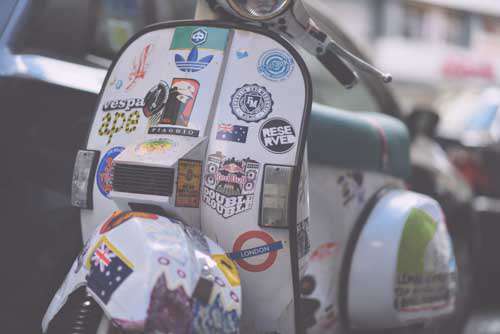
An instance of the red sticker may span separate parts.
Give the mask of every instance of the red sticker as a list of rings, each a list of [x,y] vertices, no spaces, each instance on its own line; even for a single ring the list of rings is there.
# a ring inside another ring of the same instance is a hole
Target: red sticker
[[[236,240],[233,246],[233,253],[228,254],[231,259],[236,261],[242,269],[252,272],[261,272],[266,270],[273,265],[277,257],[279,250],[283,248],[283,244],[282,241],[275,241],[271,235],[263,231],[248,231],[239,236]],[[255,247],[244,248],[245,243],[255,238],[262,245]],[[245,259],[255,257],[263,260],[259,263],[250,263]]]

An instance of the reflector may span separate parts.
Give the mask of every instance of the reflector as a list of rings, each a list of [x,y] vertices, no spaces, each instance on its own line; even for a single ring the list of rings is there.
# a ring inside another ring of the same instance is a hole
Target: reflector
[[[99,156],[99,151],[79,150],[76,159],[74,169],[72,182],[71,201],[72,205],[78,207],[85,209],[92,209],[92,192],[93,176],[95,172]]]

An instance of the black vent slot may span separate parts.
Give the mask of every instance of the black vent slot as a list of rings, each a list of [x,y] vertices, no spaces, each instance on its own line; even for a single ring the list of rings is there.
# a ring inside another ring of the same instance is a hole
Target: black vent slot
[[[113,190],[119,192],[164,196],[171,196],[173,192],[174,182],[174,168],[169,168],[142,166],[122,164],[115,164],[113,174]]]

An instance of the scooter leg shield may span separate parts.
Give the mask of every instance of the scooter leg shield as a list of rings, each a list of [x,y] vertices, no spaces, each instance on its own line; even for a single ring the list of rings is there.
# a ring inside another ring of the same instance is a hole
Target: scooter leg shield
[[[347,307],[350,327],[360,329],[382,329],[399,327],[417,322],[424,322],[453,312],[456,289],[456,266],[451,240],[447,230],[444,215],[438,203],[429,197],[404,190],[395,190],[385,193],[375,205],[368,217],[354,249],[348,281],[348,292]]]
[[[63,307],[69,295],[79,287],[86,286],[87,291],[101,307],[105,315],[116,325],[124,329],[142,330],[148,332],[214,332],[233,333],[238,331],[241,312],[241,292],[239,274],[233,261],[227,257],[224,250],[197,230],[177,220],[148,213],[118,211],[96,229],[73,264],[65,280],[53,299],[43,319],[42,328],[46,332],[50,322]]]

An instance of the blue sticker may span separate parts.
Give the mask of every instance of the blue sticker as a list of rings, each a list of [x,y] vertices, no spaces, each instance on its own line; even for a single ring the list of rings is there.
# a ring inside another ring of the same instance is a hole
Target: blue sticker
[[[96,182],[99,190],[103,196],[108,197],[112,189],[112,179],[113,161],[124,149],[124,147],[114,147],[109,150],[102,158],[97,170],[96,175]]]
[[[118,89],[120,89],[123,85],[123,81],[121,80],[117,80],[115,84],[115,88]]]
[[[199,59],[199,54],[198,49],[196,46],[191,49],[186,60],[181,54],[175,54],[175,62],[179,70],[186,72],[197,72],[204,69],[209,65],[212,60],[214,56],[213,55],[209,55]]]
[[[294,67],[294,60],[289,54],[284,51],[275,49],[264,52],[260,58],[258,64],[258,72],[263,75],[267,79],[273,81],[281,81],[286,79],[290,76],[293,71]]]
[[[238,59],[242,59],[248,57],[249,55],[250,54],[246,51],[238,51],[237,50],[236,55]]]
[[[258,122],[268,116],[272,111],[274,102],[273,102],[271,93],[264,87],[254,84],[245,84],[245,85],[237,89],[231,97],[230,107],[232,112],[237,118],[246,122]]]
[[[218,140],[230,141],[240,143],[245,143],[247,138],[248,130],[248,126],[243,126],[227,124],[219,124],[218,127],[216,138]]]

